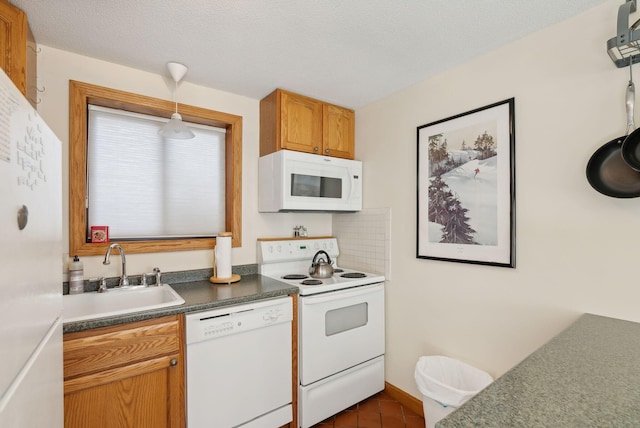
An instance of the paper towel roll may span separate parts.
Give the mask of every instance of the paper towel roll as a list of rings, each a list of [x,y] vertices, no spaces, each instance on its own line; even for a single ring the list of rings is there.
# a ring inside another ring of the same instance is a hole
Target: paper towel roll
[[[215,276],[219,278],[230,278],[232,274],[231,250],[232,246],[232,234],[229,232],[223,232],[218,235],[216,239],[216,245],[214,249],[215,253],[215,260],[216,272]]]

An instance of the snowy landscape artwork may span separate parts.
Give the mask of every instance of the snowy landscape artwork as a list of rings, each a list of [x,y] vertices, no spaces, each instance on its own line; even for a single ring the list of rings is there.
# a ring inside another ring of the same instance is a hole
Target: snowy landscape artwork
[[[417,128],[418,183],[417,208],[417,258],[423,258],[510,267],[515,267],[515,178],[514,169],[515,149],[514,98],[425,125]]]

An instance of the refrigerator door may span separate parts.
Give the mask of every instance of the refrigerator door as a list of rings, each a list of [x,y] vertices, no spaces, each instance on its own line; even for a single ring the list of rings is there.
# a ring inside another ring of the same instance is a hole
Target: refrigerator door
[[[63,396],[61,392],[61,380],[63,376],[62,347],[62,320],[58,318],[16,377],[14,381],[0,399],[0,427],[63,427]]]
[[[15,382],[44,340],[50,333],[51,328],[62,313],[62,242],[61,143],[42,119],[8,78],[0,69],[0,197],[0,228],[2,235],[0,251],[0,359],[2,366],[0,373],[0,398],[5,397],[10,388],[15,388]],[[61,352],[61,346],[53,345],[51,352]],[[62,376],[59,381],[59,393],[62,394]],[[59,341],[58,334],[51,340]]]

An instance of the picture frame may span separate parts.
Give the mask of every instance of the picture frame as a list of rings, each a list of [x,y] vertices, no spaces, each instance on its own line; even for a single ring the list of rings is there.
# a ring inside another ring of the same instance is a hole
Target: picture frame
[[[511,98],[417,127],[417,258],[515,268],[515,99]]]
[[[90,237],[91,243],[104,243],[109,242],[109,226],[90,226]]]

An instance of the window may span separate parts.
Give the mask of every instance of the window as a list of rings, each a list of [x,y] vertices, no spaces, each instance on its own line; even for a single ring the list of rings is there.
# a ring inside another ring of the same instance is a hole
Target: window
[[[222,231],[232,231],[234,246],[241,246],[241,117],[186,105],[179,105],[179,111],[197,136],[191,140],[166,140],[158,136],[157,131],[162,124],[157,117],[169,117],[175,106],[171,102],[77,82],[70,81],[70,253],[81,255],[103,255],[108,244],[89,243],[88,230],[91,225],[109,225],[110,241],[119,241],[127,252],[134,253],[212,248],[215,244],[215,235]]]
[[[190,126],[196,137],[189,140],[166,139],[157,134],[163,122],[152,116],[136,114],[119,110],[89,105],[87,165],[88,196],[87,200],[88,225],[109,225],[109,236],[116,241],[147,238],[212,237],[225,230],[225,181],[224,146],[225,129],[196,125]]]

